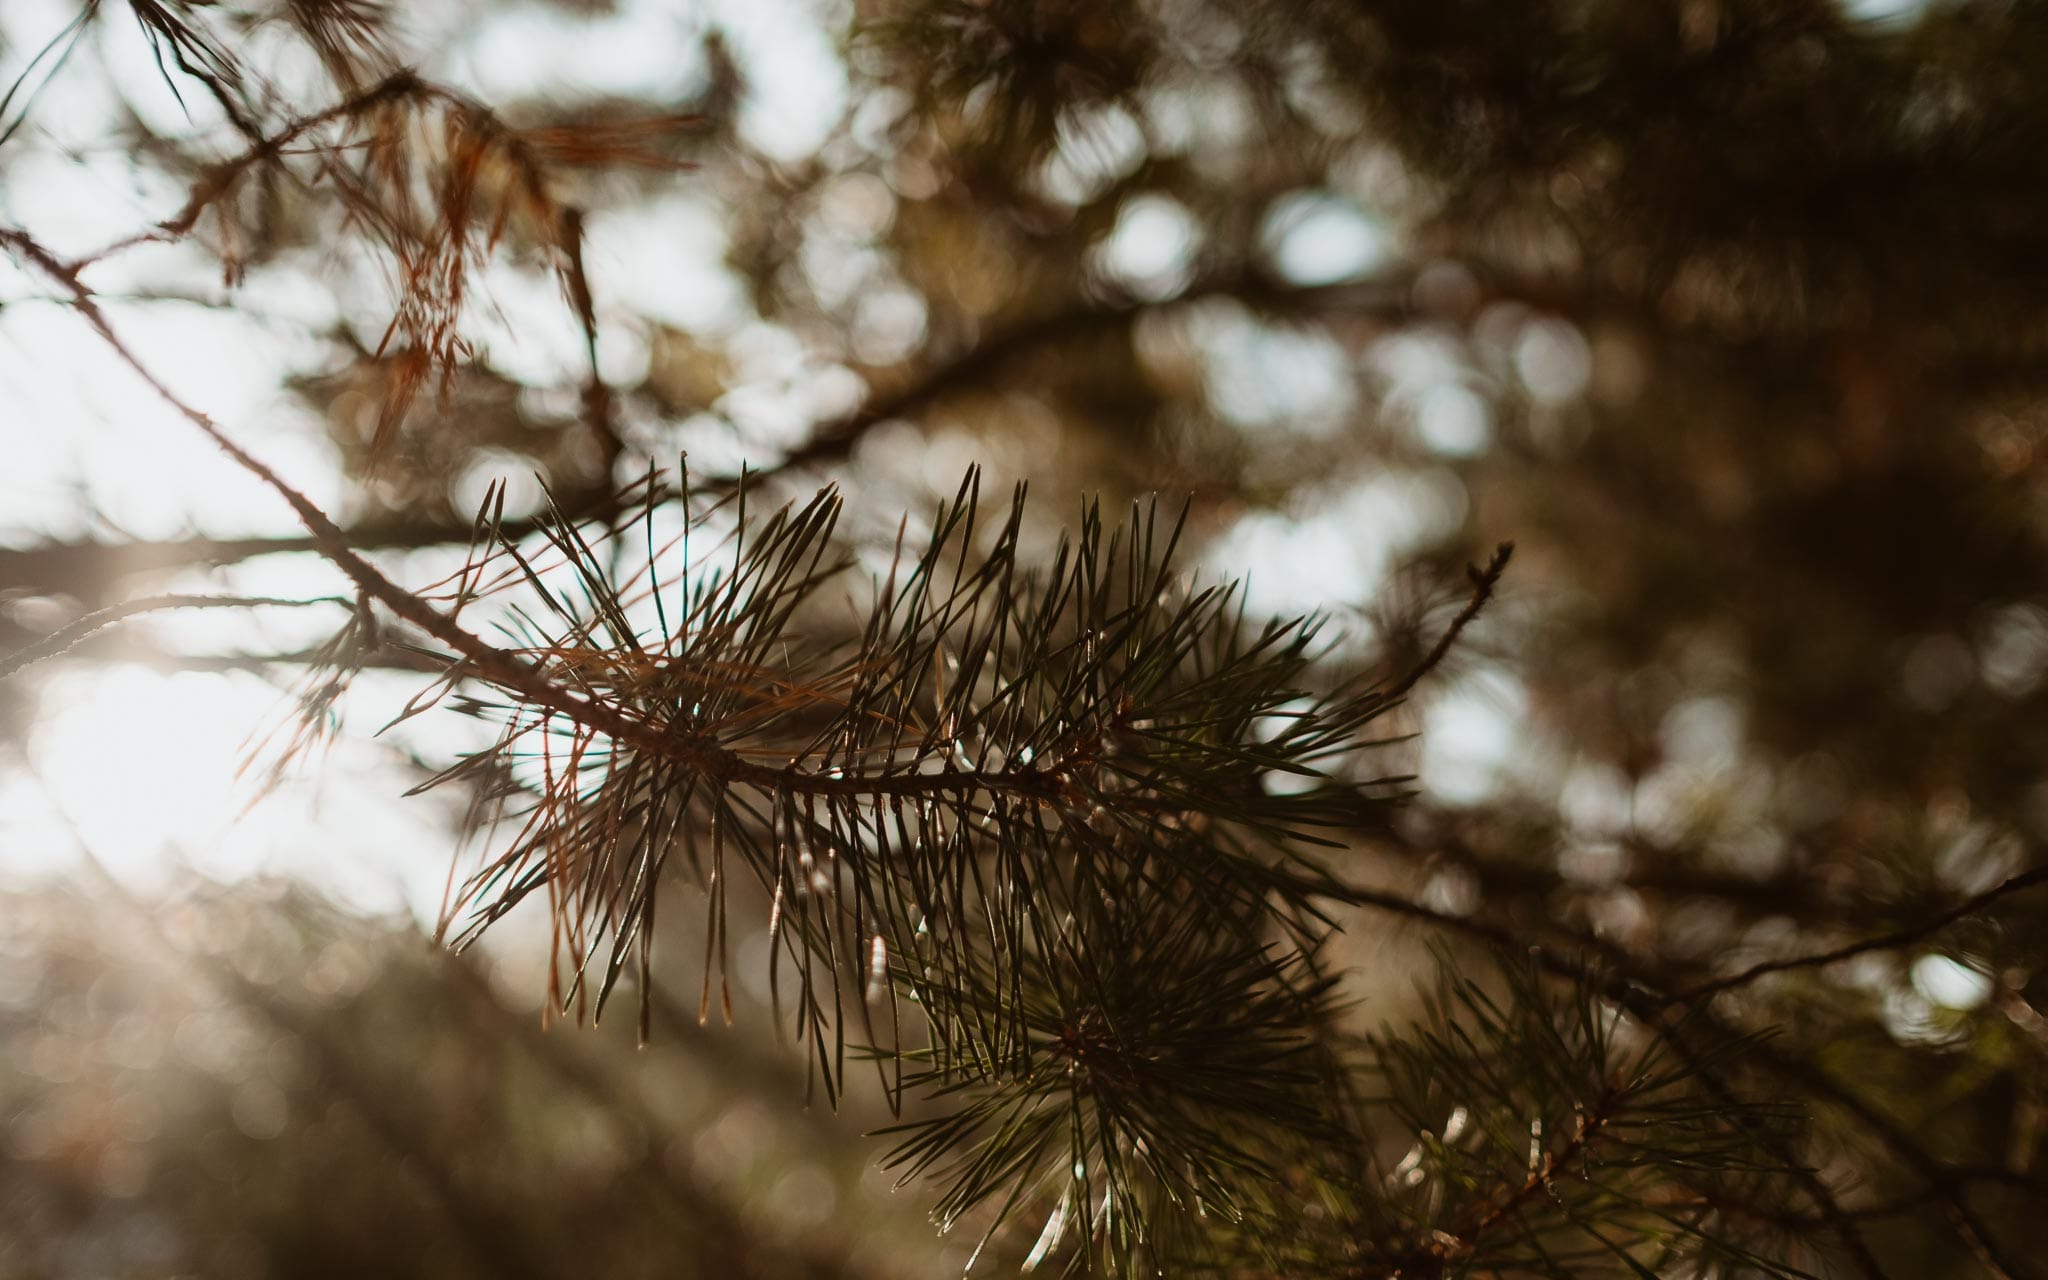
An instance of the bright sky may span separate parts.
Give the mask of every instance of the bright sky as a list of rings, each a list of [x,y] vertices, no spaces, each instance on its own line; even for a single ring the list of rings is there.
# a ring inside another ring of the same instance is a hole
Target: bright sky
[[[457,750],[468,721],[378,744],[364,740],[416,687],[413,679],[367,675],[346,703],[348,727],[327,762],[258,804],[236,774],[249,743],[287,711],[284,693],[260,677],[53,662],[23,681],[38,701],[23,768],[0,767],[0,873],[31,874],[72,864],[81,840],[116,873],[146,883],[182,860],[217,877],[283,869],[307,877],[359,907],[435,912],[451,846],[443,804],[392,799],[411,782],[392,749]],[[288,510],[176,417],[61,307],[33,301],[47,286],[0,260],[0,542],[297,531]],[[841,0],[627,0],[586,19],[537,3],[405,5],[423,71],[491,99],[547,93],[564,102],[691,95],[706,77],[695,38],[715,28],[750,71],[736,126],[753,148],[782,163],[805,162],[857,110],[837,45],[850,11]],[[733,421],[781,445],[857,400],[858,381],[755,316],[726,263],[725,209],[685,177],[647,202],[595,212],[588,255],[606,337],[600,359],[609,377],[636,377],[649,359],[634,313],[724,338],[743,386],[722,405]],[[362,273],[317,282],[294,266],[254,271],[231,309],[158,301],[107,304],[118,328],[152,369],[330,509],[346,510],[332,450],[317,423],[280,392],[282,377],[325,358],[315,332],[346,316],[374,340],[390,300]],[[11,153],[0,217],[71,253],[120,238],[175,210],[184,194],[105,145],[124,110],[171,134],[218,127],[202,93],[173,98],[132,23],[105,21],[39,98]],[[1281,514],[1250,514],[1212,550],[1210,571],[1234,575],[1250,565],[1253,607],[1280,614],[1364,603],[1404,551],[1463,519],[1466,494],[1448,468],[1428,467],[1337,484]],[[1362,410],[1347,355],[1326,337],[1277,329],[1222,307],[1197,318],[1216,406],[1246,431],[1339,432]],[[890,360],[923,337],[922,301],[885,281],[864,243],[888,225],[895,196],[873,179],[851,174],[824,204],[824,251],[809,265],[821,295],[858,308],[861,359]],[[1262,234],[1275,269],[1304,285],[1355,280],[1386,261],[1394,234],[1348,195],[1300,190],[1275,201]],[[575,380],[579,339],[552,281],[502,266],[487,279],[499,315],[479,309],[473,332],[499,370],[539,386]],[[1491,437],[1484,404],[1450,355],[1422,340],[1389,340],[1368,357],[1426,451],[1453,458],[1478,451]],[[1513,682],[1497,673],[1431,711],[1423,777],[1448,801],[1475,801],[1495,788],[1520,708]],[[1202,238],[1196,219],[1170,198],[1134,200],[1096,250],[1095,268],[1139,296],[1169,297],[1187,284]],[[1120,108],[1071,124],[1043,182],[1050,197],[1077,200],[1136,164],[1147,134]],[[168,647],[266,649],[315,642],[338,622],[330,611],[172,617],[148,624]],[[187,246],[124,252],[88,276],[104,297],[150,291],[222,298],[217,263]],[[165,582],[163,588],[316,596],[334,588],[318,560],[293,557]],[[1527,337],[1516,359],[1532,392],[1570,397],[1585,383],[1584,343],[1570,330]],[[75,12],[70,0],[12,0],[0,14],[6,82]],[[1199,129],[1229,128],[1228,104],[1159,93],[1144,124],[1162,147],[1186,148]],[[295,68],[277,41],[278,75],[289,84]]]

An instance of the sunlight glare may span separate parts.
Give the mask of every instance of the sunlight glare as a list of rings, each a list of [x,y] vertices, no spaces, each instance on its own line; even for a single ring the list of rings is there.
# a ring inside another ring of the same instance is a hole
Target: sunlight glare
[[[189,852],[198,860],[219,843],[253,792],[234,777],[249,735],[275,715],[280,694],[259,682],[204,673],[158,674],[140,667],[126,666],[100,672],[77,669],[56,673],[42,691],[51,713],[35,732],[30,758],[56,804],[75,822],[82,842],[116,874],[148,878],[171,865],[173,852]],[[8,851],[9,872],[35,872],[71,855],[60,847],[18,846]]]

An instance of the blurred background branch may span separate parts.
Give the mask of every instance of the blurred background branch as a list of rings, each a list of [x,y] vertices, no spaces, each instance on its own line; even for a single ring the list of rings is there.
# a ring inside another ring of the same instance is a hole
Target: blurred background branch
[[[1754,1274],[2028,1275],[2041,1251],[2048,1052],[2041,850],[2048,837],[2048,401],[2043,394],[2048,22],[2030,6],[1876,0],[1525,4],[1310,0],[521,0],[46,3],[0,13],[0,354],[0,869],[7,873],[0,1269],[12,1274],[945,1274],[1005,1215],[977,1266],[1128,1264],[1145,1253],[1243,1274]],[[1006,780],[1005,849],[1060,835],[1036,926],[987,923],[1020,966],[1003,994],[936,877],[889,902],[799,906],[798,840],[850,877],[969,848],[968,825],[840,803],[744,805],[678,775],[625,793],[583,739],[334,570],[336,547],[559,689],[822,768],[924,765]],[[1187,520],[1144,616],[1177,620],[1202,583],[1244,578],[1242,628],[1320,611],[1314,659],[1295,682],[1165,683],[1183,718],[1031,683],[1060,664],[1012,629],[1085,493],[1102,528],[1155,493]],[[534,999],[564,938],[518,911],[460,960],[424,943],[463,856],[495,857],[487,813],[552,802],[575,846],[650,852],[520,879],[523,894],[627,892],[648,945],[608,975],[645,1005],[650,1049],[617,1027],[541,1033]],[[845,1039],[879,1041],[885,1001],[826,1018],[826,985],[862,994],[881,985],[954,1005],[954,1093],[848,1090],[841,1119],[794,1106]],[[942,1240],[870,1170],[860,1127],[970,1121],[1016,1106],[983,1168],[938,1181],[963,1227]],[[959,536],[958,608],[865,616],[863,591],[925,572],[969,466],[1037,500]],[[266,460],[337,530],[322,543],[189,434],[90,334],[100,321],[175,400]],[[1210,1090],[1220,991],[1240,995],[1241,1039],[1323,1089],[1320,1147],[1283,1122],[1295,1095]],[[1685,1064],[1636,1082],[1673,1115],[1650,1161],[1588,1173],[1635,1094],[1610,1078],[1658,1044]],[[325,752],[259,803],[228,781],[278,712],[278,739]],[[1471,564],[1511,537],[1516,572],[1437,664]],[[814,542],[759,522],[821,482],[845,498]],[[1216,859],[1286,908],[1249,926],[1188,860]],[[719,615],[707,565],[805,605]],[[1216,1211],[1199,1233],[1118,1236],[1194,1193]],[[1168,1025],[1159,1001],[1204,1033],[1136,1059],[1118,1027]],[[1245,830],[1279,814],[1322,822],[1284,864]],[[756,555],[797,546],[853,568],[827,590]],[[683,607],[744,637],[712,664],[683,644]],[[1171,906],[1148,920],[1084,910],[1107,884]],[[702,1029],[692,1012],[717,963],[738,1025]],[[1302,711],[1360,713],[1332,766]],[[1355,1081],[1430,1038],[1404,1093]],[[973,692],[997,671],[1076,723]],[[1070,909],[1090,923],[1065,966],[1038,952]],[[1046,1179],[981,1202],[997,1166]],[[1110,878],[1135,840],[1171,857]],[[775,1044],[777,997],[810,1036]],[[935,930],[874,943],[885,915]],[[938,762],[950,727],[981,763]]]

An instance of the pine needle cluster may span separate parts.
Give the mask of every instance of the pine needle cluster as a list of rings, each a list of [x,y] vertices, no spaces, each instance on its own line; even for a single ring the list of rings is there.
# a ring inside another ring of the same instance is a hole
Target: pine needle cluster
[[[1699,1050],[1684,1026],[1635,1022],[1592,973],[1571,984],[1509,966],[1505,983],[1453,980],[1433,1001],[1436,1021],[1415,1031],[1358,1041],[1343,1029],[1342,978],[1323,961],[1338,906],[1361,900],[1336,872],[1343,831],[1377,819],[1406,779],[1376,773],[1382,717],[1419,677],[1331,679],[1319,621],[1253,622],[1234,583],[1201,584],[1175,565],[1181,526],[1152,505],[1111,527],[1093,505],[1039,569],[1020,562],[1024,493],[989,518],[973,474],[914,539],[907,518],[887,569],[864,576],[835,540],[840,501],[831,490],[765,515],[747,511],[749,489],[702,501],[651,476],[630,495],[638,517],[594,534],[557,512],[533,549],[505,535],[495,494],[468,565],[445,594],[452,615],[495,609],[547,694],[458,658],[407,714],[423,712],[467,681],[462,708],[499,721],[498,741],[425,784],[472,783],[481,826],[511,837],[450,895],[446,936],[467,946],[527,897],[543,896],[554,926],[549,997],[560,1013],[600,1017],[629,974],[647,1019],[658,903],[691,885],[703,968],[699,1018],[729,1017],[729,902],[745,881],[768,906],[769,987],[793,1024],[815,1087],[836,1103],[862,1060],[899,1116],[885,1166],[939,1189],[933,1216],[943,1230],[972,1222],[984,1247],[1024,1213],[1041,1225],[1026,1262],[1129,1275],[1257,1266],[1287,1274],[1434,1275],[1481,1263],[1511,1274],[1575,1275],[1751,1258],[1722,1211],[1793,1173],[1780,1162],[1791,1116],[1700,1085],[1734,1050]],[[1456,1108],[1459,1128],[1385,1170],[1376,1154],[1388,1129],[1424,1132]],[[1464,625],[1492,591],[1505,557],[1475,577]],[[652,530],[677,507],[688,522],[661,546]]]
[[[395,650],[432,674],[400,717],[459,712],[491,721],[496,738],[421,784],[467,788],[483,860],[449,890],[441,937],[464,948],[531,899],[547,913],[549,1009],[593,1020],[629,991],[650,1034],[657,942],[683,941],[701,959],[698,1018],[732,1018],[733,910],[758,905],[774,1019],[794,1029],[813,1090],[836,1104],[867,1065],[894,1115],[887,1166],[935,1191],[937,1224],[1008,1246],[1014,1224],[1039,1228],[1022,1264],[1077,1272],[1378,1277],[1884,1274],[1826,1182],[1807,1164],[1801,1114],[1755,1086],[1748,1070],[1815,1074],[1720,1020],[1712,1000],[1763,976],[1914,942],[2040,877],[2023,873],[1919,926],[1688,988],[1598,935],[1519,931],[1352,881],[1352,838],[1386,830],[1407,779],[1389,772],[1387,715],[1442,663],[1500,584],[1508,548],[1471,572],[1467,602],[1405,671],[1358,674],[1335,660],[1323,619],[1261,620],[1235,583],[1205,581],[1180,564],[1185,515],[1143,503],[1118,522],[1093,503],[1050,549],[1031,545],[1023,491],[988,504],[976,472],[933,511],[906,515],[886,556],[844,534],[835,490],[764,512],[748,481],[693,491],[687,470],[630,485],[589,522],[551,499],[535,520],[508,520],[502,485],[483,502],[461,568],[437,585],[408,588],[353,545],[331,516],[153,374],[123,341],[82,272],[127,247],[210,236],[231,283],[257,252],[261,188],[294,183],[332,204],[343,239],[385,268],[395,304],[374,354],[386,377],[373,443],[386,446],[424,387],[447,383],[470,354],[462,323],[482,264],[515,246],[545,256],[591,357],[582,405],[592,431],[615,440],[577,207],[563,195],[562,174],[594,166],[671,167],[664,146],[682,117],[529,129],[391,62],[381,7],[363,0],[294,0],[279,15],[333,79],[334,105],[303,115],[232,53],[239,15],[176,0],[129,4],[172,89],[203,87],[239,141],[193,178],[183,207],[146,232],[67,261],[25,230],[0,226],[0,240],[195,429],[293,506],[316,551],[350,581],[349,622],[319,650],[288,745],[318,745],[362,663]],[[1113,99],[1130,88],[1130,51],[1084,5],[926,5],[942,90],[990,85],[1019,109],[1006,146],[1041,146],[1063,101]],[[1460,938],[1420,1024],[1360,1038],[1331,939],[1363,910],[1419,921]],[[2002,1274],[2011,1274],[1942,1165],[1878,1115],[1860,1115]],[[93,2],[30,65],[46,79],[102,8]],[[0,101],[1,144],[24,120],[38,83],[25,76]],[[65,649],[69,632],[0,665],[3,674]]]

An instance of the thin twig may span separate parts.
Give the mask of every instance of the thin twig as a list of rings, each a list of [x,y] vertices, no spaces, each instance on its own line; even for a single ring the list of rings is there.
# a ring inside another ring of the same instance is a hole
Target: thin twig
[[[323,110],[289,122],[275,134],[261,140],[234,157],[206,169],[178,213],[143,232],[119,239],[77,259],[72,268],[73,272],[113,254],[142,244],[179,239],[192,231],[207,208],[229,190],[245,170],[262,161],[280,156],[286,148],[313,130],[337,120],[348,118],[388,102],[419,95],[454,99],[452,92],[428,84],[411,71],[399,71]]]
[[[1339,304],[1347,315],[1379,315],[1393,323],[1413,314],[1412,276],[1405,272],[1390,273],[1386,278],[1333,285],[1294,285],[1278,282],[1252,268],[1240,267],[1214,272],[1169,299],[1082,300],[1036,315],[997,325],[981,339],[891,390],[875,394],[852,413],[820,425],[809,439],[752,476],[763,479],[798,468],[816,467],[844,460],[870,431],[886,422],[911,417],[956,392],[983,385],[1025,357],[1060,343],[1119,331],[1145,317],[1165,310],[1195,306],[1207,299],[1230,298],[1254,306],[1292,310],[1324,304]],[[712,488],[731,487],[732,476],[709,481]]]
[[[92,634],[128,618],[147,613],[183,609],[278,607],[306,607],[324,604],[351,605],[351,601],[343,597],[327,596],[308,599],[168,593],[136,599],[87,614],[0,659],[0,680],[8,677],[28,666],[65,653]]]
[[[2048,866],[2013,876],[1993,888],[1973,896],[1915,926],[1825,952],[1755,964],[1737,974],[1694,987],[1671,997],[1673,1003],[1691,1003],[1747,984],[1771,973],[1826,966],[1867,953],[1910,946],[2004,897],[2048,882]]]
[[[1492,597],[1512,555],[1514,546],[1513,542],[1501,542],[1484,568],[1468,566],[1467,575],[1472,585],[1471,595],[1466,604],[1446,628],[1428,654],[1390,687],[1378,694],[1380,702],[1390,704],[1403,698],[1444,661],[1464,630],[1478,617]]]
[[[228,458],[283,499],[311,535],[317,551],[350,578],[363,593],[466,659],[475,675],[615,741],[680,763],[714,782],[743,784],[760,790],[818,796],[919,796],[1001,793],[1048,801],[1058,800],[1058,778],[1029,766],[936,774],[827,774],[758,764],[703,734],[678,734],[666,726],[631,716],[620,708],[564,689],[531,660],[482,640],[416,594],[400,586],[350,546],[347,534],[323,509],[228,434],[217,422],[174,392],[128,347],[79,276],[77,265],[64,262],[22,230],[0,226],[0,239],[71,294],[77,311],[114,354],[146,383],[156,396],[209,439]]]
[[[1226,274],[1164,303],[1077,306],[1047,318],[1001,330],[899,387],[876,392],[852,413],[820,428],[811,440],[765,467],[748,469],[748,483],[759,483],[800,468],[821,466],[843,460],[866,434],[883,423],[915,417],[953,392],[983,384],[1012,361],[1064,339],[1123,324],[1162,307],[1187,305],[1206,297],[1234,297],[1256,305],[1301,306],[1340,299],[1348,315],[1368,310],[1395,318],[1406,312],[1406,282],[1392,279],[1361,300],[1356,286],[1277,287],[1240,272]],[[0,549],[5,584],[47,582],[95,572],[102,578],[134,568],[233,563],[269,555],[318,551],[317,543],[303,536],[194,539],[133,544],[49,543],[22,549]],[[470,520],[409,519],[349,526],[347,543],[358,550],[427,547],[467,541],[473,531]],[[600,518],[616,514],[608,490],[558,495],[570,514]],[[738,485],[737,474],[695,477],[701,492],[726,492]],[[505,532],[516,537],[539,531],[539,520],[506,521]],[[81,258],[80,263],[94,262],[128,242],[119,242]],[[157,296],[101,295],[103,301],[155,301]],[[161,227],[136,240],[161,239]],[[36,300],[73,303],[70,297]],[[203,299],[162,298],[203,303]]]
[[[1803,1186],[1822,1219],[1828,1224],[1856,1265],[1869,1280],[1884,1280],[1886,1274],[1853,1218],[1846,1211],[1828,1183],[1777,1135],[1761,1131],[1753,1135],[1764,1149]],[[1686,1044],[1677,1027],[1666,1025],[1660,1029],[1666,1043],[1697,1068],[1702,1084],[1727,1108],[1731,1116],[1743,1115],[1735,1089],[1716,1072],[1707,1068]]]

